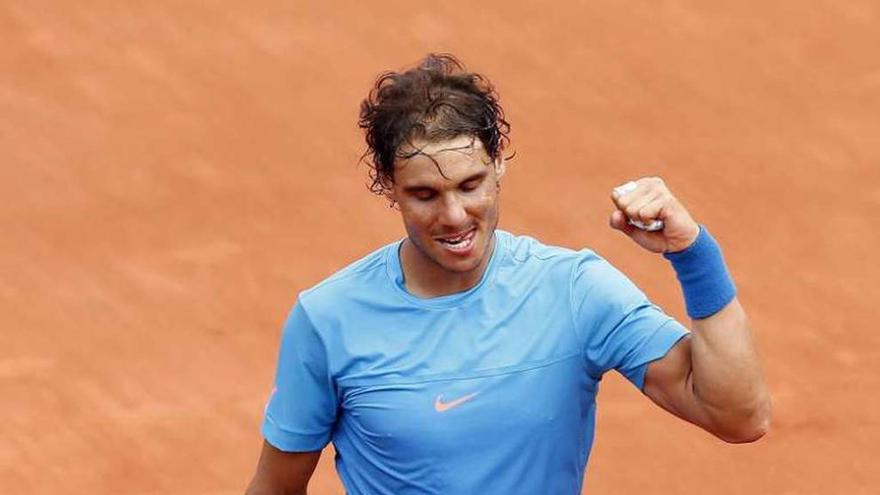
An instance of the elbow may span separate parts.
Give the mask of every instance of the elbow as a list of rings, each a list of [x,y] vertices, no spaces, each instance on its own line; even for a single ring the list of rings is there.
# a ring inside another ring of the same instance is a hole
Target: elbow
[[[739,444],[752,443],[758,441],[768,433],[769,429],[769,421],[766,422],[739,428],[730,431],[720,432],[716,435],[725,442],[732,444]]]
[[[772,405],[769,396],[736,421],[726,427],[713,432],[717,436],[722,440],[728,443],[735,444],[751,443],[759,440],[769,432],[772,418]]]

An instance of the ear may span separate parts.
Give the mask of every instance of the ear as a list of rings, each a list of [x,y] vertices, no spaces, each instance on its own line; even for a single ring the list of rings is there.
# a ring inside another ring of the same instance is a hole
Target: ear
[[[397,199],[397,194],[395,190],[393,180],[384,176],[381,180],[381,184],[382,190],[381,195],[386,198],[389,202],[390,205],[393,209],[398,203]]]
[[[387,199],[392,206],[398,203],[397,199],[397,195],[392,186],[385,189],[382,195]]]
[[[500,181],[501,177],[505,174],[506,170],[506,161],[503,155],[499,154],[499,156],[495,159],[493,163],[495,170],[496,177],[496,181]]]

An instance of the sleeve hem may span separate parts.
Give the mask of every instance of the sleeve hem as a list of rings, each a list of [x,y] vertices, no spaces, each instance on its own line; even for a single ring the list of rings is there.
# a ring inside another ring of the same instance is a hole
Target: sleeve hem
[[[306,452],[322,450],[330,441],[330,433],[309,434],[295,433],[284,430],[274,423],[268,418],[263,421],[262,432],[265,439],[273,446],[280,450],[287,452]]]
[[[640,358],[633,364],[625,369],[619,370],[627,379],[641,391],[644,392],[644,381],[648,364],[664,357],[669,351],[673,347],[682,339],[690,333],[675,320],[670,318],[669,320],[658,327],[653,337],[645,350],[640,353]]]

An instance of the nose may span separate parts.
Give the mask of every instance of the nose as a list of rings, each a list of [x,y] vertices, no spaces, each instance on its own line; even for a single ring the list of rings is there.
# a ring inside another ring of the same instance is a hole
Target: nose
[[[446,197],[442,203],[439,219],[441,223],[447,226],[461,226],[467,219],[467,214],[465,205],[461,199],[452,193]]]

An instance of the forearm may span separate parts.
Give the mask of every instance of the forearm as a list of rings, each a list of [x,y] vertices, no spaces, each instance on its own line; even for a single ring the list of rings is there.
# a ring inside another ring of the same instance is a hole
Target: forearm
[[[736,290],[718,245],[705,229],[701,229],[695,241],[684,250],[665,255],[672,263],[683,290],[688,314],[692,319],[692,329],[688,373],[686,382],[704,427],[725,440],[737,442],[755,440],[764,434],[768,428],[770,403],[747,317],[736,296]]]
[[[769,429],[770,413],[770,398],[764,380],[747,317],[738,300],[734,298],[728,305],[718,312],[706,318],[692,320],[691,355],[691,372],[687,383],[703,411],[707,429],[727,441],[739,442],[752,441],[762,436]]]
[[[244,495],[307,495],[307,491],[305,489],[290,491],[261,482],[261,480],[255,478],[248,487]]]
[[[736,289],[724,261],[720,247],[705,228],[701,228],[659,178],[643,178],[628,185],[627,191],[615,189],[611,196],[618,210],[612,213],[610,223],[612,227],[622,231],[645,249],[662,254],[672,264],[682,288],[688,315],[693,319],[691,338],[682,339],[662,358],[651,363],[646,371],[644,392],[660,406],[730,442],[747,442],[761,437],[769,428],[770,402],[745,312],[736,298]],[[636,220],[645,225],[658,220],[662,222],[662,229],[649,232],[633,225],[629,220]]]
[[[306,495],[308,484],[318,462],[321,452],[284,452],[271,445],[268,441],[264,441],[263,449],[253,478],[244,495]]]

